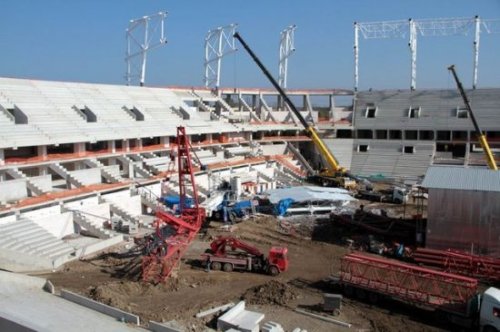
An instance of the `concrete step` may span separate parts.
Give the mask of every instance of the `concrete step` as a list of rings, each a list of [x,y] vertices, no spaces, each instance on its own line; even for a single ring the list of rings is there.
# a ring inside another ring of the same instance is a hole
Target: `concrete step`
[[[38,248],[37,247],[39,255],[40,254],[46,255],[49,255],[49,253],[60,251],[61,249],[65,249],[69,247],[66,244],[60,240],[56,240],[58,241],[55,241],[51,244],[45,245],[42,249],[42,247]]]
[[[32,222],[24,219],[22,220],[16,221],[0,225],[0,232],[4,233],[3,232],[8,230],[12,228],[21,227],[21,225],[28,226],[33,224]]]
[[[75,252],[75,249],[71,247],[67,246],[65,247],[61,247],[57,250],[53,250],[52,252],[46,253],[44,255],[49,257],[52,259],[59,257],[68,255]]]
[[[18,238],[16,244],[12,245],[9,249],[23,251],[37,250],[41,246],[45,246],[50,244],[57,240],[54,236],[43,236],[42,239],[44,240],[37,240],[36,243],[29,240],[26,241],[23,239]]]
[[[20,226],[21,227],[12,228],[6,232],[2,232],[3,236],[8,237],[22,237],[29,234],[35,233],[40,231],[41,227],[33,227],[33,223],[32,225]]]
[[[41,236],[35,240],[30,240],[30,244],[33,248],[37,248],[37,246],[42,246],[50,242],[52,242],[55,237],[52,234],[48,233],[42,236]]]
[[[23,243],[29,243],[30,245],[34,243],[38,244],[39,243],[43,243],[40,241],[46,241],[49,239],[51,239],[55,237],[49,233],[45,232],[46,233],[41,232],[37,232],[27,235],[28,236],[17,237],[13,238],[18,242]]]

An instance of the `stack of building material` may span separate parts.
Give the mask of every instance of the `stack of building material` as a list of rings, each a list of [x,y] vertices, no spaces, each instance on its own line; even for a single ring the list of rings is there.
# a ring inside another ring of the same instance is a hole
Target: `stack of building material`
[[[492,257],[480,256],[458,251],[449,250],[437,250],[422,248],[417,248],[413,255],[415,262],[427,265],[438,267],[445,271],[478,278],[483,280],[492,281],[500,281],[500,259]]]

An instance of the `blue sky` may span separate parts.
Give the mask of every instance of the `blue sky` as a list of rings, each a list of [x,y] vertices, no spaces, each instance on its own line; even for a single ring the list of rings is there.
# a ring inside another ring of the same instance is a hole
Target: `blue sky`
[[[164,10],[169,12],[166,24],[168,45],[149,53],[146,85],[174,85],[201,86],[203,77],[204,37],[209,29],[231,23],[238,23],[240,33],[273,73],[277,76],[279,32],[289,24],[296,24],[296,51],[289,61],[288,87],[293,88],[353,88],[353,21],[363,22],[406,19],[466,17],[500,18],[500,0],[421,0],[417,1],[395,0],[358,0],[354,1],[312,0],[307,1],[233,0],[204,1],[118,0],[44,0],[2,0],[0,27],[0,76],[54,80],[124,84],[125,65],[124,58],[126,44],[125,31],[130,19]],[[472,79],[472,35],[468,36],[419,38],[417,88],[454,88],[454,83],[446,69],[449,64],[455,63],[465,86],[470,86]],[[406,39],[381,40],[360,41],[360,89],[408,88],[410,77],[410,57]],[[268,82],[241,47],[240,51],[223,59],[222,86],[269,86]],[[478,87],[498,87],[500,75],[500,34],[482,34]]]

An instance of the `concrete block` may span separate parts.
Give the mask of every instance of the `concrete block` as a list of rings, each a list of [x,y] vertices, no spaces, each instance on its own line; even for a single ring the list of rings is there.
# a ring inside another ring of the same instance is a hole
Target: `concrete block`
[[[149,321],[149,330],[155,332],[184,332],[187,330],[186,329],[174,320],[175,321],[170,321],[165,323],[161,323],[152,321]]]
[[[75,255],[77,258],[81,258],[85,257],[102,250],[122,242],[123,240],[124,242],[124,236],[122,235],[118,235],[111,238],[94,243],[84,247],[78,250],[77,251]]]
[[[282,326],[278,323],[270,321],[264,324],[261,329],[261,332],[284,332],[284,330]]]
[[[33,277],[21,274],[3,271],[0,271],[0,284],[7,285],[14,285],[17,287],[29,288],[41,290],[46,285],[47,280],[43,278]]]
[[[264,319],[265,315],[261,313],[245,310],[245,301],[241,301],[218,319],[217,326],[218,330],[226,331],[232,328],[236,329],[243,332],[260,332],[259,323]]]
[[[127,312],[121,310],[98,302],[88,298],[65,290],[61,290],[61,297],[67,300],[78,304],[99,312],[109,316],[114,317],[118,320],[138,325],[140,324],[139,316],[131,314]]]

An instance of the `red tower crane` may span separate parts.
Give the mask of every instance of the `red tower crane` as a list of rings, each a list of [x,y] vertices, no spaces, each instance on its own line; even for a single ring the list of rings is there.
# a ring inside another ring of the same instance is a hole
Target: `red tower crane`
[[[185,131],[185,127],[177,127],[177,151],[180,199],[179,216],[174,215],[162,209],[157,209],[155,222],[156,226],[156,233],[149,239],[145,254],[142,259],[142,281],[157,283],[163,282],[169,277],[173,269],[178,263],[186,250],[198,232],[205,218],[205,211],[199,205],[190,151],[191,146]],[[193,195],[193,206],[187,206],[187,189],[190,185]]]

